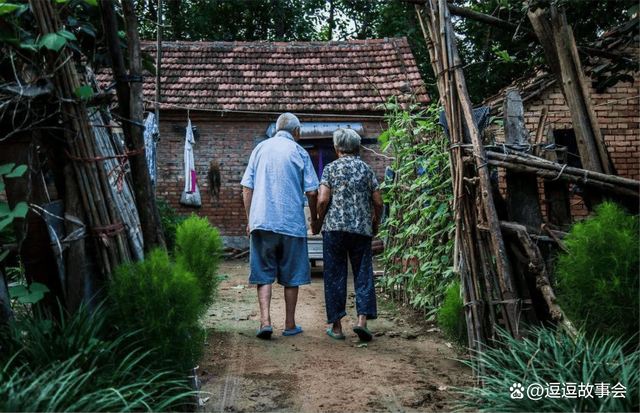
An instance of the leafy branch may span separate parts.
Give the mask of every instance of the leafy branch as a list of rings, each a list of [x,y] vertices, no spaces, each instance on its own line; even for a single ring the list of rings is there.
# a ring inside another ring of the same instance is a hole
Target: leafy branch
[[[385,201],[389,207],[389,215],[383,225],[380,236],[386,238],[387,246],[382,257],[387,274],[379,281],[382,286],[412,306],[426,309],[434,308],[441,302],[447,287],[453,278],[452,259],[454,243],[452,235],[455,227],[453,221],[451,180],[447,142],[439,130],[438,109],[433,107],[418,113],[399,110],[398,102],[390,101],[385,105],[388,128],[379,138],[383,150],[393,152],[395,159],[392,168],[396,176],[391,180],[387,179],[382,186]]]

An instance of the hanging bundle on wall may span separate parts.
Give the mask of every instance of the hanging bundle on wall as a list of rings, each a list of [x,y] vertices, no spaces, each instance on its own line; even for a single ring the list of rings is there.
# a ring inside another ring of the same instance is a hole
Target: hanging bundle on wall
[[[195,142],[191,122],[189,119],[186,133],[184,154],[185,172],[185,187],[181,196],[180,203],[190,206],[201,206],[202,204],[200,192],[197,186],[196,177],[195,165],[193,151],[193,146]]]
[[[220,188],[221,185],[220,170],[219,164],[213,159],[210,163],[208,174],[208,178],[211,195],[217,197],[219,196]]]

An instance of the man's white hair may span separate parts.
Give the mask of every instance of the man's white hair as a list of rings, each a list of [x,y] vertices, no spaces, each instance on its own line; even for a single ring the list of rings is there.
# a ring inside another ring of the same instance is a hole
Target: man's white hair
[[[276,132],[280,131],[284,131],[288,132],[293,135],[296,128],[300,128],[301,126],[299,119],[291,113],[286,112],[280,115],[276,123]]]

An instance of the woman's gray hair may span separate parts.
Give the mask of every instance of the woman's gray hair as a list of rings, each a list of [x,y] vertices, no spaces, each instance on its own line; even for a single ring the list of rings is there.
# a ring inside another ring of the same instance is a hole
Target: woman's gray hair
[[[355,130],[349,129],[339,128],[334,132],[333,137],[333,142],[335,147],[341,152],[350,154],[359,152],[361,143],[361,138]]]
[[[284,131],[288,132],[293,135],[296,128],[300,128],[301,126],[299,119],[291,113],[286,112],[280,115],[276,123],[276,132],[280,131]]]

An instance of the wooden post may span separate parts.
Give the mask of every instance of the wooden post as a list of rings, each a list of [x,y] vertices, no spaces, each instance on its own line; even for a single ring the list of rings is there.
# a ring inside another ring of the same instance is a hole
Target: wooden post
[[[547,219],[549,223],[559,226],[563,226],[571,222],[570,205],[569,190],[569,186],[567,182],[562,180],[544,180],[544,186],[546,203]],[[546,158],[552,162],[557,163],[557,154],[553,151],[547,151]],[[549,133],[547,141],[550,145],[556,142],[552,133]]]
[[[530,20],[543,47],[553,73],[560,82],[566,102],[570,109],[574,131],[583,168],[593,171],[611,174],[613,170],[603,143],[599,125],[591,104],[574,41],[572,32],[566,21],[564,13],[559,13],[552,6],[550,19],[546,10],[539,9],[528,14]]]
[[[510,220],[518,222],[535,227],[540,227],[542,219],[538,190],[537,178],[532,175],[506,170],[507,194],[507,203]],[[529,136],[524,123],[524,110],[521,97],[517,90],[509,88],[506,92],[506,96],[503,104],[505,139],[506,143],[512,145],[526,145],[530,143]]]

